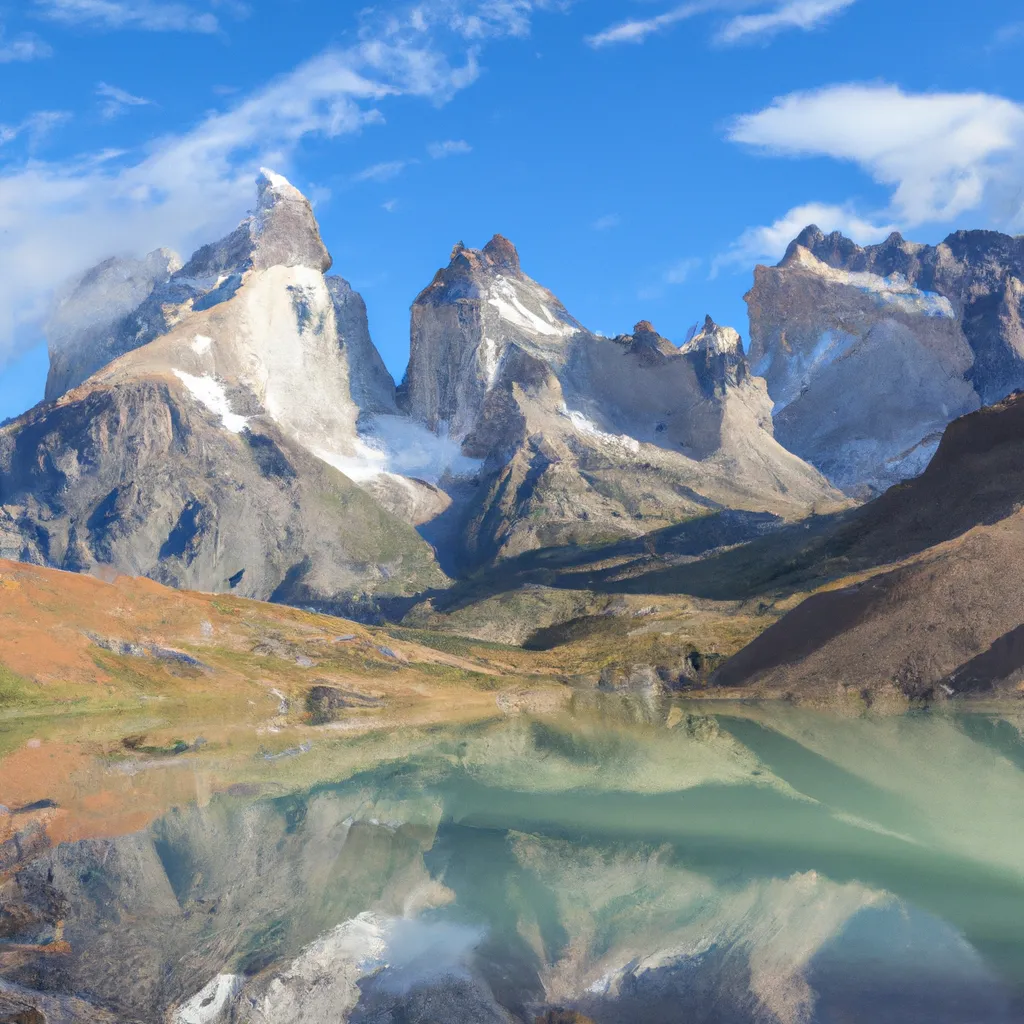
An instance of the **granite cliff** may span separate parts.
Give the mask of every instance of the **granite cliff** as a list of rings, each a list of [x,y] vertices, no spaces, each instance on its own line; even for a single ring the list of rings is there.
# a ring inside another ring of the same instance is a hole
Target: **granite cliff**
[[[722,508],[771,511],[796,519],[815,508],[834,507],[840,497],[816,471],[784,449],[772,436],[770,405],[764,382],[751,374],[738,334],[711,321],[681,349],[659,335],[647,321],[638,323],[633,334],[608,339],[584,328],[549,291],[523,273],[517,251],[507,239],[497,235],[481,251],[456,245],[451,261],[413,303],[410,367],[399,390],[399,405],[411,419],[446,438],[477,464],[477,486],[462,495],[445,526],[462,539],[461,568],[470,568],[542,546],[589,543],[630,536]]]
[[[778,267],[756,267],[754,286],[746,297],[751,320],[751,360],[755,371],[765,376],[773,402],[777,436],[783,444],[822,470],[835,485],[864,497],[921,472],[935,451],[944,426],[958,416],[1001,399],[1024,384],[1024,330],[1021,319],[1024,296],[1024,239],[986,231],[959,231],[935,247],[909,242],[896,233],[879,245],[860,247],[837,232],[826,236],[813,225],[797,236]]]

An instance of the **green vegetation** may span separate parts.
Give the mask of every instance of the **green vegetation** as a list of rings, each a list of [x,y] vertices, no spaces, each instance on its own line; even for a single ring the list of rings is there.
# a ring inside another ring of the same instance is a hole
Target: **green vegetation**
[[[28,706],[40,703],[36,690],[29,681],[14,673],[0,663],[0,711]]]
[[[414,643],[455,656],[464,657],[472,657],[478,650],[505,651],[518,651],[517,646],[465,637],[452,633],[444,633],[423,629],[408,628],[390,625],[383,630],[390,636],[396,639]]]
[[[437,663],[420,663],[412,664],[416,670],[426,676],[444,681],[466,684],[485,691],[493,691],[501,689],[507,684],[508,680],[502,677]]]

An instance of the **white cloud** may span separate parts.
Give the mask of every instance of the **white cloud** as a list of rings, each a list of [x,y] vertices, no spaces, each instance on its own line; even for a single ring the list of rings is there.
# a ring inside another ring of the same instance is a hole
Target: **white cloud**
[[[0,31],[0,64],[16,62],[27,62],[52,56],[52,48],[45,42],[30,34],[23,34],[8,41],[4,41],[2,29]]]
[[[825,232],[840,231],[860,244],[876,243],[888,236],[897,227],[893,224],[877,223],[859,216],[851,208],[830,204],[813,202],[793,208],[770,225],[747,229],[725,254],[718,257],[712,265],[712,277],[723,267],[731,265],[746,267],[759,262],[776,262],[783,256],[788,246],[805,227],[815,224]]]
[[[594,231],[606,231],[618,226],[621,222],[621,217],[617,214],[607,214],[596,219],[591,226]]]
[[[531,13],[539,5],[529,0],[484,0],[475,10],[455,16],[454,25],[466,38],[473,39],[509,35],[521,37],[529,34]]]
[[[401,174],[407,165],[407,160],[396,160],[374,164],[353,175],[352,180],[356,182],[384,182],[393,179]]]
[[[788,28],[812,30],[851,6],[857,0],[789,0],[773,10],[734,17],[717,34],[718,41],[729,44],[754,38],[764,38]]]
[[[388,213],[393,213],[398,207],[398,199],[391,199],[381,204],[381,207]]]
[[[626,19],[588,37],[584,40],[594,49],[622,43],[642,43],[649,37],[696,16],[739,9],[756,9],[751,14],[733,15],[715,35],[716,42],[730,44],[757,38],[765,38],[785,29],[793,28],[811,30],[853,4],[857,0],[690,0],[651,17]]]
[[[219,27],[217,19],[212,13],[200,12],[182,3],[157,0],[35,0],[35,4],[45,16],[55,21],[112,29],[138,29],[150,31],[187,31],[203,33],[215,33]]]
[[[120,88],[101,82],[97,86],[95,93],[106,101],[101,104],[101,113],[103,117],[109,119],[119,116],[127,107],[151,105],[152,101],[148,99],[134,95]]]
[[[428,155],[433,159],[442,159],[454,155],[463,155],[472,152],[472,146],[467,142],[463,140],[447,140],[445,141],[430,143],[427,147]]]
[[[374,31],[411,31],[427,33],[441,29],[454,32],[465,40],[476,41],[513,36],[522,38],[529,35],[533,13],[540,11],[568,9],[575,0],[422,0],[413,6],[401,8],[397,13],[391,12],[374,19]]]
[[[641,43],[650,35],[657,33],[679,22],[711,9],[713,4],[695,2],[681,5],[655,16],[644,19],[629,19],[618,23],[593,35],[586,37],[586,43],[595,48],[622,43]]]
[[[15,125],[8,125],[0,124],[0,146],[7,144],[22,136],[27,136],[32,143],[37,142],[46,134],[71,117],[70,113],[58,111],[39,111],[30,115],[22,121]]]
[[[848,84],[782,96],[762,111],[735,119],[728,133],[732,141],[754,146],[770,154],[795,157],[826,156],[855,163],[879,183],[893,189],[887,218],[908,226],[929,222],[946,222],[1005,198],[1008,191],[1017,188],[1024,165],[1024,106],[1001,97],[980,93],[907,94],[896,86]]]
[[[287,170],[296,145],[305,135],[339,136],[382,121],[376,105],[394,96],[416,96],[439,103],[476,78],[476,60],[453,64],[426,38],[417,46],[403,39],[368,39],[347,50],[329,52],[308,61],[220,113],[209,115],[189,132],[155,139],[140,155],[102,149],[59,162],[29,161],[0,171],[0,323],[0,360],[17,344],[34,342],[52,290],[69,276],[116,252],[146,252],[165,244],[187,254],[197,245],[227,232],[252,203],[254,175],[261,164]]]
[[[521,22],[511,15],[558,5],[557,0],[505,7],[483,0],[419,0],[420,20],[414,25],[413,8],[370,9],[361,19],[355,44],[346,49],[331,50],[309,60],[219,112],[200,118],[194,129],[153,139],[142,150],[127,152],[103,147],[57,161],[27,160],[0,168],[0,365],[14,347],[36,343],[53,289],[72,275],[115,253],[143,253],[163,245],[184,253],[229,231],[252,203],[254,175],[262,164],[288,173],[298,144],[306,136],[337,137],[383,121],[378,107],[396,97],[416,97],[438,106],[478,78],[481,33],[496,35],[522,32]],[[175,22],[156,17],[169,11],[195,12],[185,5],[121,0],[34,0],[52,16],[107,27],[168,27]],[[240,10],[236,4],[208,1],[216,10]],[[177,25],[202,28],[186,19]]]

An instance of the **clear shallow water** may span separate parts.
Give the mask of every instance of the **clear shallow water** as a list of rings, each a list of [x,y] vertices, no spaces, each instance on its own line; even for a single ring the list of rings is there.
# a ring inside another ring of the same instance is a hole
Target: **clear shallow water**
[[[521,716],[466,727],[410,732],[373,747],[359,771],[293,785],[290,764],[315,765],[333,739],[315,740],[309,753],[275,767],[281,776],[210,792],[202,762],[178,769],[197,773],[196,794],[137,833],[66,843],[28,858],[2,892],[8,944],[0,968],[7,985],[46,992],[51,1019],[98,1020],[96,1006],[127,1020],[304,1022],[531,1021],[555,1008],[572,1009],[597,1022],[820,1022],[824,1024],[981,1024],[1024,1021],[1024,742],[1015,708],[983,713],[934,712],[880,719],[842,719],[788,706],[689,706],[635,698],[578,699],[572,713],[546,719]],[[44,945],[67,940],[71,951],[10,955],[10,948]],[[62,1019],[59,999],[74,995],[94,1007]]]

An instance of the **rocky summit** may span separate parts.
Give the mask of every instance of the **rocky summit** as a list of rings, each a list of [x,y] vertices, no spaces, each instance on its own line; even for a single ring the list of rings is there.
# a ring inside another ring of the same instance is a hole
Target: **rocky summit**
[[[215,591],[232,589],[251,597],[357,608],[368,596],[410,594],[445,580],[426,542],[342,470],[362,452],[356,426],[361,414],[393,408],[393,383],[378,359],[368,358],[365,308],[344,281],[324,277],[331,263],[307,200],[284,179],[266,171],[259,179],[257,208],[228,237],[198,250],[183,266],[172,254],[160,253],[136,264],[109,263],[86,275],[70,289],[54,316],[48,401],[0,430],[0,492],[3,502],[0,549],[12,557],[79,571],[143,574],[173,585]]]
[[[934,453],[944,426],[957,416],[999,400],[1024,384],[1024,284],[1024,239],[986,231],[957,231],[938,246],[915,244],[894,233],[880,245],[860,247],[837,232],[826,236],[813,225],[798,235],[777,267],[756,267],[754,286],[746,297],[752,326],[750,355],[755,371],[766,378],[774,406],[776,433],[782,443],[823,471],[833,483],[853,494],[870,495],[922,471]]]
[[[258,177],[256,208],[233,232],[183,261],[165,249],[138,260],[109,260],[65,289],[49,322],[51,367],[45,402],[0,430],[0,554],[76,571],[142,574],[173,585],[359,611],[445,584],[442,568],[461,573],[542,546],[608,542],[726,508],[796,517],[843,502],[824,477],[775,440],[767,384],[751,371],[738,333],[711,322],[680,348],[642,320],[631,335],[607,339],[588,330],[547,290],[524,274],[516,247],[499,234],[479,251],[460,245],[412,306],[410,366],[398,390],[370,338],[364,302],[343,278],[328,275],[332,262],[307,199],[285,179],[267,170]]]
[[[399,391],[399,404],[410,418],[447,439],[476,464],[477,484],[446,517],[460,540],[461,568],[473,567],[539,547],[592,543],[632,535],[721,508],[771,511],[792,517],[836,504],[839,497],[816,471],[784,449],[772,436],[770,404],[764,382],[751,374],[737,333],[709,322],[682,349],[661,337],[647,321],[638,324],[633,334],[608,339],[584,328],[549,291],[523,273],[517,251],[507,239],[497,235],[481,251],[456,245],[450,262],[413,303],[410,367]]]

